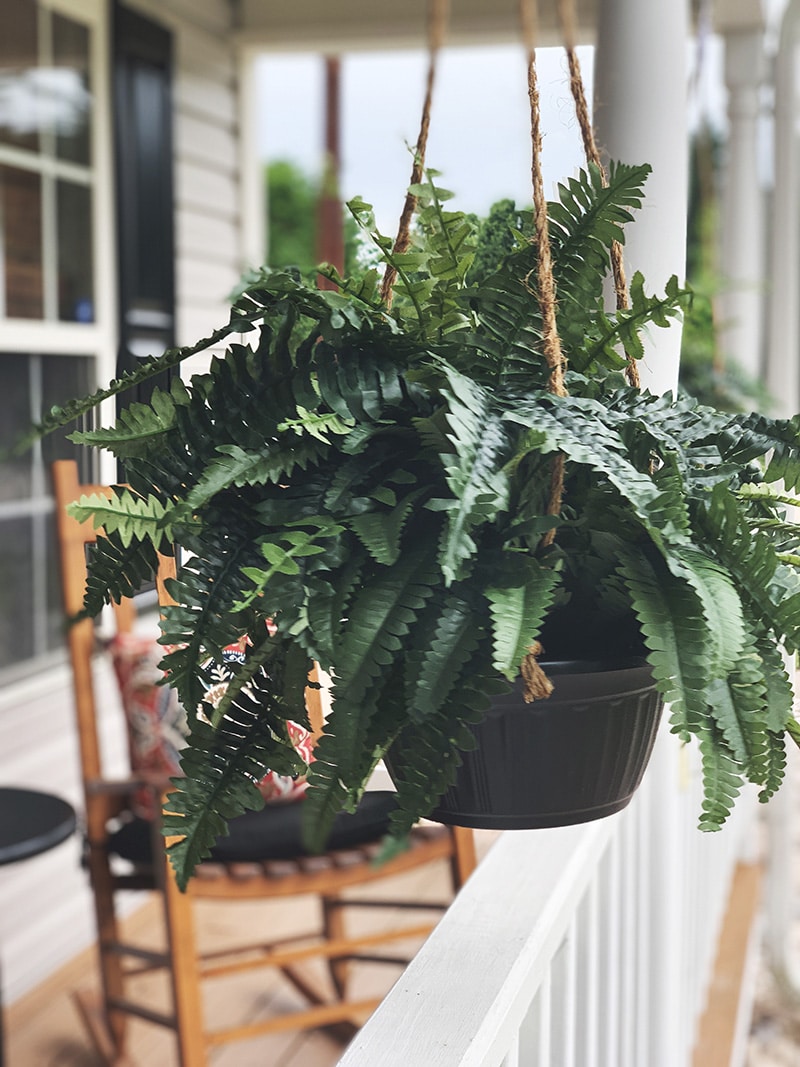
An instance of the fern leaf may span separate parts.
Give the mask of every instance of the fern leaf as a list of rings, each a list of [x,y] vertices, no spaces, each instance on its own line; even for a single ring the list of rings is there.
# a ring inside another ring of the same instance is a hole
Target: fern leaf
[[[173,540],[171,526],[164,521],[168,510],[156,496],[140,497],[121,487],[115,487],[113,496],[102,494],[85,495],[68,506],[68,513],[79,522],[91,520],[96,529],[103,528],[106,534],[117,534],[123,547],[128,548],[134,540],[140,541],[148,540],[157,548]]]
[[[647,474],[636,469],[628,458],[629,450],[601,404],[591,399],[572,397],[554,398],[544,393],[538,403],[521,403],[503,413],[504,420],[524,426],[529,430],[514,458],[515,463],[528,452],[544,453],[563,452],[572,464],[585,465],[606,478],[623,497],[654,543],[666,554],[670,551],[669,546],[686,543],[685,522],[685,508],[680,494],[670,493],[668,484],[657,485]]]
[[[400,655],[403,641],[433,592],[431,546],[423,546],[406,554],[393,566],[377,573],[367,588],[358,592],[352,603],[346,625],[334,650],[336,677],[332,712],[316,750],[316,759],[310,781],[306,830],[308,847],[319,848],[327,838],[333,820],[360,781],[359,755],[382,689],[376,681]]]
[[[417,647],[408,653],[405,679],[408,713],[411,721],[418,722],[435,714],[449,696],[463,668],[477,649],[479,638],[473,605],[450,592],[431,619],[423,619],[415,629]]]
[[[448,486],[453,497],[446,502],[446,522],[443,530],[439,558],[441,567],[447,581],[451,583],[463,575],[464,565],[477,548],[470,532],[473,528],[494,518],[508,506],[508,476],[503,472],[499,461],[510,445],[502,417],[494,412],[491,396],[452,368],[444,368],[451,390],[447,394],[447,420],[450,427],[449,439],[456,452],[442,455]]]
[[[716,732],[710,732],[700,737],[700,748],[702,759],[704,794],[699,829],[706,831],[714,831],[719,830],[732,810],[743,783],[739,767]]]
[[[520,556],[519,562],[519,585],[487,588],[486,593],[491,611],[494,654],[492,663],[496,669],[511,681],[518,674],[522,660],[538,636],[544,618],[553,601],[558,574],[555,570],[541,565],[536,560]]]
[[[740,662],[746,639],[745,622],[740,598],[727,572],[700,550],[692,548],[682,547],[669,557],[668,564],[673,573],[682,578],[693,588],[703,608],[709,637],[707,669],[708,677],[717,678],[725,676]]]
[[[148,404],[132,403],[119,412],[115,426],[111,428],[72,433],[69,438],[76,443],[107,449],[119,458],[125,459],[144,454],[170,430],[174,427],[176,419],[175,410],[178,405],[185,406],[189,403],[189,394],[181,378],[174,378],[167,391],[155,388]]]
[[[668,575],[660,570],[658,574],[644,557],[622,552],[619,571],[629,592],[648,652],[648,659],[660,691],[671,706],[673,729],[686,741],[706,717],[708,704],[705,694],[708,677],[706,663],[709,641],[708,629],[702,606],[696,594],[688,584],[677,578],[669,582]]]
[[[390,566],[398,560],[400,553],[402,532],[413,510],[426,492],[424,488],[410,493],[388,511],[378,510],[352,517],[348,520],[348,524],[377,563]]]
[[[83,614],[94,617],[101,611],[104,605],[134,596],[145,583],[152,581],[158,565],[158,559],[155,548],[149,539],[141,541],[134,538],[126,548],[116,532],[105,536],[98,536],[94,551],[89,559],[87,581],[84,597]]]
[[[227,832],[227,821],[247,810],[260,808],[264,802],[254,784],[270,769],[285,774],[304,773],[306,768],[294,749],[286,724],[288,715],[275,694],[274,674],[281,674],[277,659],[273,657],[269,674],[261,670],[253,677],[246,689],[241,689],[216,728],[198,719],[193,723],[187,748],[183,752],[181,762],[186,778],[174,778],[175,790],[169,794],[163,824],[164,835],[179,837],[167,850],[179,884],[184,889],[197,863],[208,856],[217,838]]]

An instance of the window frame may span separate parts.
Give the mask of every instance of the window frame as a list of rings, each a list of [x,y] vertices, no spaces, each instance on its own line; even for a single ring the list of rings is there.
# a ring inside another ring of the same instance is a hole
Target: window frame
[[[89,323],[5,317],[0,307],[0,357],[25,356],[34,363],[46,357],[82,357],[90,359],[90,378],[98,385],[115,377],[117,338],[117,263],[111,93],[110,28],[107,0],[34,0],[38,10],[62,16],[84,25],[89,33],[89,73],[92,97],[92,115],[88,165],[78,164],[37,153],[35,161],[27,150],[0,143],[0,164],[23,167],[28,172],[62,177],[88,185],[93,194],[91,205],[94,321]],[[35,456],[42,453],[39,445],[34,446],[34,479],[31,498],[0,504],[0,518],[10,520],[25,515],[49,515],[55,508],[47,486],[47,472]],[[16,665],[0,668],[0,693],[12,693],[23,678],[29,678],[31,669],[44,670],[64,660],[64,649],[34,650],[33,656]],[[41,576],[32,575],[29,590],[44,618],[34,621],[34,630],[46,626],[46,609]],[[48,270],[56,269],[57,245],[53,228],[48,249],[48,237],[43,233],[41,254],[52,257]],[[98,476],[104,481],[113,480],[114,468],[111,457],[100,457]],[[99,415],[106,424],[114,419],[114,403],[106,401]],[[56,312],[51,299],[50,308],[45,297],[45,312]],[[49,225],[43,217],[43,231]]]
[[[103,0],[35,0],[37,7],[82,23],[89,29],[89,63],[93,101],[92,132],[88,167],[40,155],[34,168],[30,153],[17,147],[0,144],[0,164],[19,166],[34,173],[66,178],[89,186],[92,191],[92,214],[94,266],[94,323],[61,322],[56,319],[24,319],[4,316],[0,308],[0,353],[20,353],[89,356],[95,360],[95,379],[99,382],[114,377],[116,342],[116,246],[114,228],[114,195],[111,120],[111,97],[107,7]],[[46,232],[50,223],[43,217],[43,255],[56,256],[55,234]]]

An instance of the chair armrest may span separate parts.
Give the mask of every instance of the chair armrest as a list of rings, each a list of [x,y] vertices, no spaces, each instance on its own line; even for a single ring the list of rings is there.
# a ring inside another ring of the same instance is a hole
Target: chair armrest
[[[109,821],[131,810],[131,801],[133,793],[144,788],[152,792],[157,809],[160,810],[164,794],[170,785],[168,778],[162,775],[139,774],[117,779],[90,779],[85,783],[86,805],[86,826],[89,837],[96,842],[106,837],[106,826]]]

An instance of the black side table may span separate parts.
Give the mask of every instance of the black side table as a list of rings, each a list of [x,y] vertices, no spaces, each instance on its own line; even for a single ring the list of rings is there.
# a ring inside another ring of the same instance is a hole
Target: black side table
[[[76,827],[76,814],[71,805],[59,797],[44,792],[12,787],[0,787],[0,864],[5,865],[35,856],[54,847],[72,835]],[[0,1067],[5,1063],[2,1018],[2,988],[0,985]]]

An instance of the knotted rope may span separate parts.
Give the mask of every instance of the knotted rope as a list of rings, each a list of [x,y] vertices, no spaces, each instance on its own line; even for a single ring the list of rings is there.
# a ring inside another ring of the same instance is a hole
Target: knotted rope
[[[556,396],[568,396],[564,382],[565,362],[557,329],[556,312],[556,295],[541,160],[542,146],[540,100],[536,68],[535,45],[538,28],[538,0],[520,0],[519,11],[521,30],[527,57],[527,76],[530,107],[531,153],[531,169],[534,215],[534,239],[537,248],[536,293],[542,319],[544,358],[550,370],[547,389]],[[553,461],[547,514],[556,516],[561,512],[564,484],[564,455],[558,452]],[[554,528],[545,533],[541,542],[542,548],[551,545],[556,534]],[[531,285],[528,277],[526,284]]]

